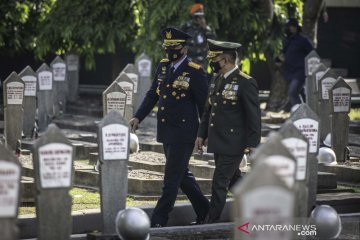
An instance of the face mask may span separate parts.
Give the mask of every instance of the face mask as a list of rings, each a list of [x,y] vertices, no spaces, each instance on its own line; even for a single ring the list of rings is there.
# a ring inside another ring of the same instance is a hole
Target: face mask
[[[220,62],[222,59],[216,62],[211,61],[210,63],[210,67],[211,67],[214,73],[218,73],[219,71],[222,67],[220,66]]]
[[[181,58],[184,55],[181,52],[182,48],[180,49],[167,49],[166,52],[167,55],[169,60],[171,61],[175,61]]]

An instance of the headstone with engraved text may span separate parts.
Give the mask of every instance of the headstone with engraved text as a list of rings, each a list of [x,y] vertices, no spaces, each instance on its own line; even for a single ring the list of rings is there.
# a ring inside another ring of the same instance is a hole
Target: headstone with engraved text
[[[100,188],[101,202],[101,211],[103,223],[103,234],[116,234],[115,223],[116,214],[122,209],[126,208],[127,186],[128,163],[129,149],[129,139],[130,135],[127,122],[118,111],[112,110],[107,114],[99,124],[98,139],[100,167],[100,172],[101,184]]]
[[[351,108],[351,96],[352,90],[350,86],[346,83],[342,77],[339,77],[338,79],[329,91],[329,95],[331,112],[331,145],[336,155],[338,162],[345,162],[346,158],[345,150],[348,144],[349,128],[349,122],[350,120],[348,114]]]
[[[134,85],[134,94],[133,101],[134,111],[136,111],[141,103],[141,100],[143,99],[139,99],[139,74],[134,64],[127,64],[123,70],[121,71],[127,74],[129,78],[133,81]]]
[[[10,150],[0,143],[0,231],[2,240],[11,240],[18,239],[19,231],[17,224],[17,220],[18,212],[20,201],[20,190],[21,170],[21,166],[18,160]]]
[[[4,82],[3,92],[4,100],[4,128],[5,144],[9,149],[16,150],[17,145],[18,141],[22,139],[23,115],[23,104],[25,84],[23,80],[13,71]]]
[[[66,74],[66,72],[67,74],[65,61],[59,56],[56,56],[54,60],[50,63],[52,70],[53,74],[54,98],[54,106],[55,114],[57,117],[60,113],[65,111],[66,103],[66,95],[68,90],[68,86]]]
[[[78,97],[79,85],[79,73],[80,69],[79,56],[73,53],[69,53],[65,55],[65,60],[67,68],[67,74],[68,94],[68,98],[67,98],[69,102],[74,102],[76,101]]]
[[[318,92],[319,86],[318,88],[319,81],[321,78],[329,68],[326,68],[324,64],[321,63],[314,71],[312,75],[307,77],[312,81],[308,83],[312,85],[307,87],[309,87],[309,89],[310,93],[308,93],[312,95],[310,98],[312,99],[308,99],[308,97],[307,98],[307,103],[312,110],[316,113],[318,114],[319,110],[319,97]]]
[[[124,116],[126,107],[126,103],[127,97],[126,93],[115,80],[103,93],[103,112],[104,116],[108,114],[111,110],[115,110],[120,112],[121,116]]]
[[[56,239],[61,240],[70,238],[72,227],[72,221],[71,212],[72,200],[69,192],[72,185],[74,150],[72,145],[55,124],[50,124],[46,132],[34,143],[33,153],[35,176],[35,182],[37,190],[36,199],[37,225],[37,237],[41,240]]]
[[[20,72],[19,77],[24,81],[25,85],[24,96],[23,107],[24,111],[23,128],[23,133],[26,138],[28,138],[32,137],[33,132],[35,125],[35,120],[37,101],[37,76],[30,66],[27,66]]]
[[[126,107],[124,115],[124,118],[128,121],[132,118],[134,113],[133,111],[134,107],[133,108],[134,90],[134,82],[129,78],[127,74],[122,72],[115,80],[126,93]]]

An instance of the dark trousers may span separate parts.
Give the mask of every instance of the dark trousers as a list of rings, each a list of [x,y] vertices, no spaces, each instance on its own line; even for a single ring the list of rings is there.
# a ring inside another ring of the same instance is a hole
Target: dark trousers
[[[212,186],[212,194],[208,218],[208,223],[217,222],[220,218],[221,214],[226,202],[226,198],[228,190],[241,178],[241,173],[239,168],[243,155],[223,155],[214,153],[215,163],[215,169],[213,177]]]
[[[295,105],[297,104],[301,104],[301,99],[305,102],[304,83],[305,82],[295,78],[289,82],[288,89],[288,93],[290,104],[290,108]]]
[[[197,183],[193,174],[189,171],[188,166],[189,160],[195,144],[191,143],[189,144],[163,144],[166,160],[163,190],[160,198],[157,203],[152,216],[151,223],[152,226],[159,224],[162,226],[166,226],[168,219],[168,215],[173,208],[175,203],[179,187],[186,194],[192,205],[197,216],[197,220],[203,220],[208,212],[209,206],[209,202],[202,193]]]

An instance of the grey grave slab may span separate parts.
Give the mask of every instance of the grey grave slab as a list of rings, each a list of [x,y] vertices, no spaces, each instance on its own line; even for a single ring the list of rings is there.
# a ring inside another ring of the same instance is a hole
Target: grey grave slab
[[[100,169],[100,186],[101,208],[103,224],[102,234],[116,233],[115,224],[114,224],[117,212],[125,208],[128,189],[128,166],[129,148],[129,138],[130,134],[127,122],[118,111],[114,110],[109,112],[99,124],[98,138]]]
[[[325,73],[325,72],[329,70],[329,68],[326,68],[324,64],[320,63],[320,65],[316,68],[311,76],[309,76],[309,82],[308,90],[307,94],[309,94],[309,96],[307,96],[307,103],[312,110],[317,114],[319,115],[319,93],[318,95],[319,87],[319,81],[321,78]]]
[[[134,107],[133,103],[134,99],[134,83],[129,77],[127,74],[122,72],[115,80],[119,85],[126,93],[126,106],[124,116],[125,120],[128,121],[133,117],[134,113]]]
[[[124,118],[126,107],[127,94],[126,93],[120,86],[115,80],[103,93],[103,113],[105,117],[111,110],[115,110],[118,111]]]
[[[13,71],[7,78],[4,82],[3,94],[4,98],[4,128],[5,144],[9,149],[16,150],[22,137],[23,117],[24,119],[23,104],[25,84],[23,80]]]
[[[349,124],[350,120],[348,115],[350,111],[351,107],[351,87],[346,83],[342,77],[339,77],[337,81],[334,84],[329,90],[329,95],[331,118],[331,123],[330,127],[331,131],[331,146],[335,153],[338,162],[346,162],[346,148],[348,144],[349,130]]]
[[[71,212],[72,200],[69,192],[72,186],[74,150],[68,139],[64,136],[59,128],[54,124],[50,124],[45,134],[37,140],[34,146],[33,151],[35,178],[36,187],[37,191],[36,198],[37,226],[37,235],[38,239],[43,240],[53,239],[58,240],[68,239],[70,237],[72,228],[72,221]]]
[[[68,89],[68,85],[66,73],[67,73],[65,61],[59,56],[56,56],[54,60],[52,61],[50,65],[53,73],[53,84],[54,88],[53,92],[54,102],[54,108],[55,116],[58,116],[60,113],[64,113],[66,110],[66,97]]]
[[[318,171],[318,161],[316,157],[318,152],[319,146],[319,142],[321,125],[319,121],[319,117],[311,109],[307,104],[301,104],[297,110],[293,114],[290,119],[296,127],[308,140],[309,145],[309,149],[307,167],[308,179],[307,177],[308,197],[308,212],[315,206],[316,200],[317,185]]]
[[[140,90],[139,87],[139,74],[134,64],[130,63],[125,66],[125,68],[121,71],[127,74],[129,78],[133,81],[134,85],[134,95],[133,102],[134,110],[137,110],[142,99],[139,99]]]
[[[40,131],[44,131],[50,122],[50,121],[54,115],[53,98],[53,74],[51,68],[45,63],[43,63],[36,72],[37,73],[38,87],[37,97],[38,119],[38,126]]]
[[[0,206],[0,225],[1,239],[6,240],[11,240],[18,239],[19,235],[19,230],[17,224],[17,219],[21,193],[20,192],[21,166],[18,160],[13,153],[2,144],[0,143]]]
[[[67,53],[65,57],[66,64],[67,68],[67,75],[66,73],[67,78],[66,80],[68,84],[68,98],[67,98],[69,102],[74,102],[76,101],[78,97],[79,85],[79,74],[80,68],[79,59],[79,55],[78,55],[74,53]]]
[[[35,125],[35,119],[37,104],[37,76],[30,66],[26,66],[19,74],[19,77],[23,80],[25,84],[24,97],[23,107],[24,111],[23,128],[23,133],[26,138],[28,138],[32,137]]]

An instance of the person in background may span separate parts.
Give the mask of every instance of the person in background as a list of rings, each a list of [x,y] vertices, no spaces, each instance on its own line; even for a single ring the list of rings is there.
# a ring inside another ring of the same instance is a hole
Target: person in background
[[[208,38],[209,48],[208,58],[210,59],[210,65],[215,75],[210,84],[207,104],[199,126],[198,135],[195,144],[200,153],[207,144],[207,151],[214,153],[215,165],[215,169],[212,182],[212,193],[209,212],[205,222],[212,223],[219,221],[223,209],[225,205],[227,193],[233,184],[241,178],[241,174],[239,167],[246,149],[251,150],[257,146],[260,142],[261,134],[261,113],[259,103],[257,83],[253,78],[240,71],[236,63],[237,58],[237,54],[236,50],[242,46],[238,43],[214,41]]]
[[[166,52],[167,58],[161,60],[157,68],[152,85],[139,108],[129,123],[133,132],[137,129],[140,122],[147,116],[157,103],[158,108],[157,119],[157,141],[163,143],[163,145],[166,161],[162,194],[152,214],[151,223],[151,227],[163,227],[167,225],[168,215],[173,208],[177,195],[179,187],[188,197],[192,205],[197,216],[195,224],[199,224],[203,223],[209,208],[209,202],[202,193],[199,186],[196,181],[194,176],[188,169],[189,160],[192,154],[199,124],[199,119],[203,112],[207,96],[207,92],[208,86],[205,72],[200,65],[190,61],[187,56],[187,41],[191,36],[175,28],[166,28],[161,32],[164,39],[163,46]]]
[[[208,26],[205,18],[204,7],[202,3],[197,3],[192,5],[190,12],[191,20],[186,23],[181,29],[192,37],[189,42],[189,47],[188,56],[190,60],[203,66],[205,70],[207,67],[207,40],[208,38],[212,39],[216,39],[216,35],[214,31]]]
[[[282,53],[276,60],[278,63],[283,65],[284,74],[284,78],[288,85],[288,91],[289,103],[285,110],[289,112],[291,108],[295,105],[305,101],[304,85],[305,83],[305,57],[314,49],[309,39],[301,34],[301,27],[298,21],[294,18],[289,18],[285,26],[285,34],[286,36],[284,40],[283,45]]]

